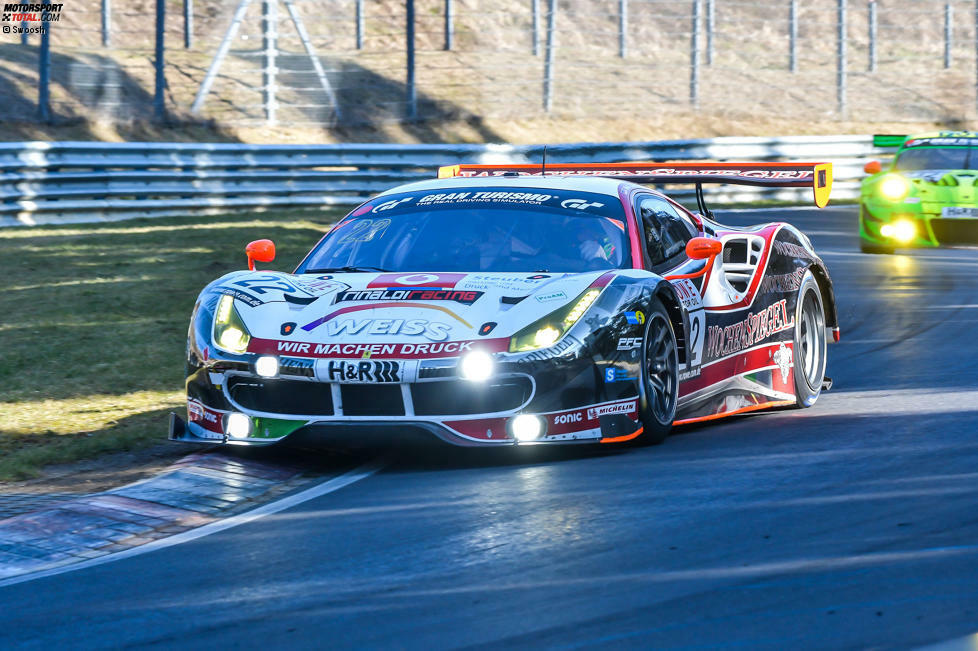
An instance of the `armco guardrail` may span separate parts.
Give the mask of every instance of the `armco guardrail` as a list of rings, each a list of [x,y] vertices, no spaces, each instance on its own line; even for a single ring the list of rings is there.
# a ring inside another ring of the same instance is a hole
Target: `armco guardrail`
[[[543,145],[386,145],[382,144],[278,145],[66,142],[29,142],[25,143],[0,143],[0,226],[116,220],[137,217],[217,213],[240,209],[303,207],[359,203],[372,194],[401,183],[433,177],[438,166],[462,163],[540,162],[544,151]],[[870,136],[801,136],[776,138],[726,138],[648,142],[594,143],[547,146],[547,162],[606,162],[636,160],[815,160],[835,163],[833,198],[855,198],[864,163],[887,153],[873,146]],[[706,189],[709,202],[715,204],[762,199],[809,200],[805,190],[717,186]],[[693,197],[689,188],[669,191],[680,199]]]

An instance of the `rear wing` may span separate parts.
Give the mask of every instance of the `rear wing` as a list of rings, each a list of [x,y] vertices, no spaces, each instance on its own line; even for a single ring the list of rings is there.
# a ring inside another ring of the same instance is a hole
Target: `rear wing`
[[[703,183],[720,183],[772,187],[812,187],[814,204],[820,208],[827,205],[832,185],[832,163],[790,163],[684,162],[664,163],[630,162],[625,163],[549,164],[544,167],[536,164],[490,165],[464,164],[440,167],[437,178],[467,177],[540,176],[582,176],[612,178],[639,183],[687,183],[699,185]]]
[[[873,137],[872,143],[874,147],[898,147],[902,145],[908,137],[907,135],[887,134],[874,134]]]

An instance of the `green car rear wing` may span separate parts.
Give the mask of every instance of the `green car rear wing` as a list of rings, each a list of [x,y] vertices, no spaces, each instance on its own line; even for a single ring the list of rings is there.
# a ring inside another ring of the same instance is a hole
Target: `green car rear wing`
[[[906,135],[884,134],[875,134],[873,137],[873,146],[878,147],[898,147],[902,145],[908,136]]]

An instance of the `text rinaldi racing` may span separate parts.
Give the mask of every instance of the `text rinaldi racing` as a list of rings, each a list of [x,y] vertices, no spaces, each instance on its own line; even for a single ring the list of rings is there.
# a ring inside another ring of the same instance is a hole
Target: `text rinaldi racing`
[[[832,182],[830,164],[634,164],[548,165],[544,176],[539,166],[456,166],[442,169],[439,179],[397,187],[361,205],[329,231],[291,274],[266,271],[234,271],[205,287],[194,309],[188,343],[188,420],[172,417],[170,437],[181,441],[269,444],[297,433],[322,439],[420,433],[460,445],[504,445],[518,443],[660,441],[674,425],[780,406],[814,404],[823,386],[827,339],[839,336],[830,274],[804,234],[786,223],[771,223],[743,229],[727,227],[687,210],[662,194],[632,182],[717,182],[813,188],[816,205],[825,206]],[[249,244],[249,261],[268,261],[275,255],[270,241]]]
[[[884,167],[878,160],[867,163],[864,170],[871,175],[862,180],[860,206],[860,242],[862,251],[868,253],[892,253],[897,248],[917,248],[943,246],[978,246],[978,132],[964,131],[948,131],[910,135],[874,135],[874,146],[899,146],[898,150],[891,163]]]

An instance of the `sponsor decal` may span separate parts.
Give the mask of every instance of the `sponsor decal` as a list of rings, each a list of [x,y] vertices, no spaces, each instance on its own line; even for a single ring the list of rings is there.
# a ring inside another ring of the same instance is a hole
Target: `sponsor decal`
[[[683,371],[679,373],[679,381],[682,382],[700,376],[702,371],[702,367],[696,366],[697,367],[687,370]]]
[[[588,420],[594,420],[604,415],[621,414],[628,414],[636,411],[636,401],[634,400],[628,402],[609,404],[592,407],[587,409],[587,416]]]
[[[403,369],[400,363],[396,361],[353,361],[329,360],[326,369],[326,374],[329,382],[348,383],[394,383],[399,382],[403,374]]]
[[[572,336],[566,334],[562,339],[552,346],[548,348],[527,353],[522,359],[518,360],[519,363],[533,362],[547,360],[560,356],[571,349],[580,346],[582,343]]]
[[[504,276],[481,274],[470,274],[456,287],[475,290],[483,290],[495,289],[507,291],[526,292],[531,290],[543,281],[553,276],[545,274],[539,274],[528,276]]]
[[[640,348],[642,344],[642,337],[629,337],[627,338],[621,338],[618,340],[617,351],[628,351]]]
[[[762,281],[759,291],[761,293],[793,293],[799,289],[802,281],[807,270],[805,267],[799,267],[792,272],[787,274],[766,276]]]
[[[570,198],[562,201],[560,205],[564,208],[570,208],[580,210],[585,210],[591,207],[601,207],[605,205],[604,203],[594,202],[588,202],[587,200],[579,198]]]
[[[636,324],[645,324],[645,316],[642,311],[638,311],[630,312],[627,311],[624,313],[627,323],[635,325]]]
[[[310,377],[314,377],[314,360],[302,358],[282,357],[279,361],[281,371],[289,370],[294,375],[298,375]]]
[[[376,237],[381,238],[391,222],[390,219],[360,219],[353,222],[352,226],[339,240],[340,243],[358,242],[365,242],[373,240]]]
[[[787,383],[788,373],[791,366],[792,358],[792,350],[789,348],[782,342],[773,356],[773,361],[778,365],[781,375],[782,383]]]
[[[978,138],[963,136],[954,136],[953,132],[946,135],[942,134],[940,137],[920,138],[909,140],[904,144],[905,148],[924,146],[978,146]]]
[[[710,326],[708,330],[707,343],[707,355],[714,359],[726,356],[760,343],[774,334],[794,327],[793,319],[789,318],[785,298],[757,313],[750,312],[744,320],[726,327]]]
[[[230,296],[252,307],[256,307],[261,305],[265,302],[241,290],[228,287],[218,286],[215,291],[221,294]]]
[[[309,294],[318,297],[341,290],[349,288],[347,284],[336,280],[331,276],[321,276],[314,278],[305,278],[300,276],[296,278],[295,284],[304,291]]]
[[[671,281],[677,296],[682,304],[687,310],[693,310],[702,306],[702,300],[700,294],[695,285],[690,279],[678,279],[680,280]]]
[[[775,251],[784,256],[794,258],[808,259],[810,260],[815,259],[814,254],[807,249],[799,245],[778,240],[774,240],[773,244]]]
[[[413,197],[404,197],[404,198],[385,201],[378,204],[372,208],[371,212],[376,213],[386,211],[395,208],[401,204],[411,201]]]
[[[205,429],[214,432],[223,434],[222,417],[222,412],[209,409],[197,400],[192,399],[188,399],[187,408],[189,422],[200,424]]]
[[[485,293],[480,291],[443,289],[397,289],[389,288],[384,289],[352,290],[340,292],[334,299],[334,303],[358,301],[408,301],[412,300],[433,301],[446,301],[458,303],[465,305],[471,305]]]
[[[526,280],[542,280],[550,277],[549,275],[545,274],[537,274],[526,277]]]
[[[556,301],[561,300],[567,300],[566,294],[562,291],[555,291],[535,296],[536,301],[540,303],[544,303]]]
[[[411,288],[440,288],[444,289],[453,288],[461,280],[466,277],[466,274],[458,273],[445,273],[441,274],[423,273],[408,274],[386,273],[378,276],[368,283],[367,288],[388,288],[392,287]]]
[[[612,172],[615,177],[648,177],[648,175],[686,177],[692,176],[709,177],[736,177],[766,180],[806,180],[813,176],[811,170],[729,169],[715,169],[663,168],[652,171],[641,169],[616,169]],[[546,169],[546,176],[609,176],[605,169],[590,169],[584,167],[575,169]],[[469,178],[502,176],[512,172],[504,169],[492,170],[469,170],[461,169],[456,176]],[[519,176],[541,176],[542,172],[517,171]]]
[[[604,375],[604,381],[607,383],[613,383],[637,379],[636,376],[629,375],[628,370],[613,367],[605,368]]]
[[[321,358],[350,358],[375,356],[383,358],[422,358],[455,357],[471,350],[484,350],[488,352],[499,352],[508,350],[509,339],[505,338],[446,342],[438,343],[319,343],[287,341],[252,338],[249,344],[248,352],[260,354],[284,354],[294,356]]]
[[[282,336],[287,336],[293,333],[295,329],[297,324],[294,322],[290,322],[281,324],[280,332]]]
[[[552,418],[552,424],[554,425],[569,424],[583,422],[584,418],[583,412],[579,411],[572,412],[554,415]]]
[[[492,331],[498,324],[495,322],[485,322],[479,329],[479,335],[485,336],[492,332]]]
[[[372,336],[381,335],[421,336],[433,341],[443,341],[447,339],[451,326],[445,323],[429,321],[422,319],[375,319],[371,318],[361,319],[352,318],[326,322],[328,336],[334,337],[349,335],[368,335]]]

